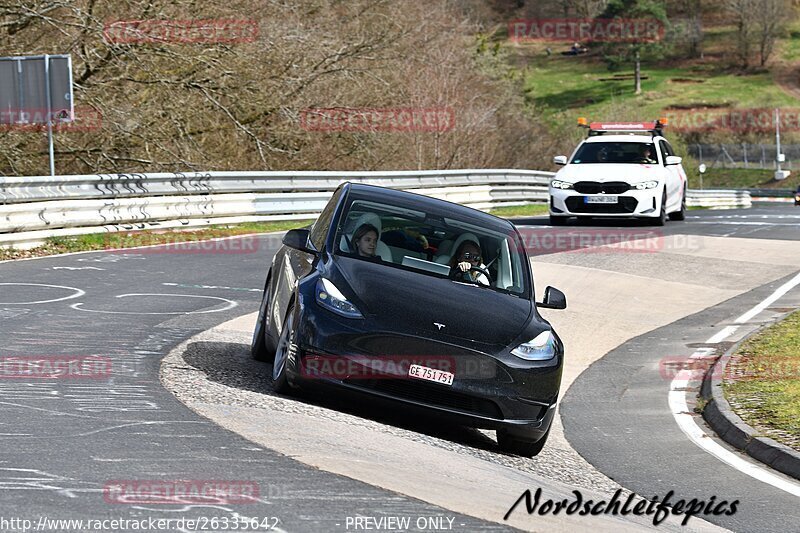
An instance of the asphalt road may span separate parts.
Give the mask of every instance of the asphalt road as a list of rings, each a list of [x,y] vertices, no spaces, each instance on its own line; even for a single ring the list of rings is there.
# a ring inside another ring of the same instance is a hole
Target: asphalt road
[[[717,210],[688,210],[685,223],[668,221],[663,228],[649,226],[646,221],[629,221],[622,219],[595,219],[578,221],[571,219],[567,225],[557,229],[614,228],[622,228],[633,233],[639,231],[643,232],[650,231],[660,235],[670,235],[681,234],[777,240],[800,240],[800,208],[787,203],[776,204],[764,203],[755,203],[751,209]],[[549,220],[545,217],[533,217],[529,218],[514,218],[516,225],[537,227],[547,226]]]
[[[194,414],[162,388],[158,380],[159,362],[178,343],[219,323],[257,309],[268,264],[277,244],[275,238],[258,238],[248,246],[223,246],[190,254],[161,249],[90,253],[0,264],[0,357],[60,356],[97,356],[111,358],[111,375],[93,379],[0,379],[0,438],[5,442],[0,457],[0,495],[4,517],[66,519],[216,517],[278,517],[281,530],[344,530],[349,517],[435,517],[453,520],[453,530],[496,529],[500,527],[343,477],[309,468],[227,431]],[[731,235],[757,239],[799,239],[800,210],[785,205],[732,211],[692,211],[686,223],[668,223],[663,234]],[[259,497],[248,503],[214,502],[178,504],[172,501],[145,504],[108,502],[111,482],[153,480],[247,480],[259,486]],[[630,457],[599,453],[587,456],[612,477],[650,494],[658,487],[644,483],[665,479],[671,490],[692,486],[689,480],[650,470],[629,478],[624,476]],[[588,433],[598,419],[578,413],[587,409],[580,381],[565,402],[568,435]],[[660,447],[635,451],[650,460],[667,452]],[[751,502],[773,502],[770,492],[752,492],[766,497]],[[581,452],[593,443],[575,440]],[[720,479],[740,482],[732,473]],[[541,218],[524,222],[541,225]],[[600,227],[617,227],[603,222]]]
[[[193,413],[161,387],[158,376],[161,359],[180,341],[237,315],[257,310],[269,260],[275,239],[259,238],[251,253],[237,253],[232,245],[229,253],[158,253],[164,250],[80,254],[0,264],[0,356],[4,358],[42,356],[96,356],[111,359],[111,376],[65,379],[0,379],[0,497],[3,518],[38,519],[193,518],[258,517],[258,531],[270,529],[289,531],[343,531],[354,517],[433,517],[457,531],[505,529],[500,525],[484,522],[346,478],[307,467],[285,456],[257,446]],[[235,495],[222,501],[164,499],[153,503],[120,503],[110,488],[119,482],[141,482],[151,480],[224,480],[257,484],[259,496],[248,502]],[[88,530],[61,526],[51,531]],[[177,522],[166,530],[178,531]]]
[[[714,496],[717,502],[739,500],[738,510],[734,515],[704,516],[706,520],[737,532],[798,531],[800,520],[800,508],[798,496],[757,480],[714,457],[689,440],[677,423],[668,404],[671,376],[662,362],[688,357],[696,348],[706,346],[724,352],[732,342],[722,342],[718,347],[706,344],[707,339],[770,294],[788,278],[759,288],[693,315],[635,338],[612,351],[581,374],[567,393],[561,404],[561,413],[567,439],[577,451],[602,472],[627,488],[643,495],[675,493],[675,499],[698,499],[708,501]],[[791,308],[800,308],[800,290],[795,290],[768,309],[766,314],[782,313]],[[710,431],[700,416],[696,415],[695,422],[706,431],[706,438],[713,439],[729,450],[733,450]],[[759,464],[735,450],[735,455],[752,464]],[[790,479],[765,466],[759,465],[781,478]]]

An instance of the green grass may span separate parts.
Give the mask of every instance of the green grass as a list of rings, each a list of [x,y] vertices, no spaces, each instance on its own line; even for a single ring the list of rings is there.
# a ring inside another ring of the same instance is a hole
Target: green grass
[[[548,205],[545,203],[538,203],[519,206],[500,207],[490,210],[489,213],[496,216],[506,218],[511,217],[534,216],[548,214]]]
[[[738,379],[725,378],[724,392],[738,414],[751,426],[775,431],[770,437],[796,447],[800,444],[800,311],[796,311],[781,322],[765,329],[742,344],[731,361],[731,370],[725,376],[746,373]]]
[[[573,124],[578,116],[585,116],[591,120],[651,120],[663,115],[665,110],[671,106],[695,107],[725,104],[741,108],[796,106],[798,101],[786,94],[775,84],[769,72],[746,74],[721,70],[713,65],[703,65],[692,69],[644,64],[642,73],[649,78],[642,81],[642,95],[634,95],[632,80],[620,81],[599,81],[599,78],[611,78],[613,74],[600,59],[588,57],[554,56],[549,58],[538,56],[530,59],[525,74],[525,93],[530,102],[538,109]],[[632,73],[632,64],[623,72]],[[688,83],[675,80],[694,80]]]
[[[702,177],[703,188],[760,188],[791,189],[795,190],[800,183],[800,173],[796,174],[796,170],[785,180],[777,181],[773,180],[774,170],[750,169],[728,169],[715,168],[706,171]],[[689,172],[689,188],[700,188],[701,184],[699,174],[695,172]]]
[[[800,21],[793,21],[788,28],[788,37],[782,40],[778,46],[781,58],[786,61],[793,62],[800,60]]]
[[[100,233],[83,235],[72,237],[54,237],[46,239],[45,244],[28,250],[18,250],[0,247],[0,260],[4,260],[52,255],[73,252],[112,249],[120,249],[159,244],[190,242],[246,234],[280,231],[306,226],[314,220],[291,220],[293,221],[254,222],[231,225],[220,225],[188,230],[152,230],[112,233]]]

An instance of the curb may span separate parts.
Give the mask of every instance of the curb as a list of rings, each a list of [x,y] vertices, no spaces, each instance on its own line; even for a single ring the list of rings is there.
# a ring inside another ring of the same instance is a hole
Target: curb
[[[742,339],[724,353],[707,372],[701,388],[701,397],[708,402],[703,410],[703,417],[709,425],[724,441],[761,462],[795,479],[800,480],[800,452],[767,437],[760,436],[757,431],[742,420],[733,410],[724,396],[722,384],[725,369],[733,354],[745,339]]]

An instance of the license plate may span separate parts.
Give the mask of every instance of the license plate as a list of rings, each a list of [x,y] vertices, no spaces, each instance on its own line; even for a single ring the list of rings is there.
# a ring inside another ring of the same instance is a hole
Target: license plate
[[[415,364],[409,366],[408,376],[413,378],[420,379],[451,386],[453,383],[454,374],[452,373]]]
[[[618,204],[618,196],[584,196],[584,202],[588,204]]]

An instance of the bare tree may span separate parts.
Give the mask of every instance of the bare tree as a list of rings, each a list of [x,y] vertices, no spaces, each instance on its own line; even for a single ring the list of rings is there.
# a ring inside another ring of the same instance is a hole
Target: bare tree
[[[758,0],[758,8],[754,14],[759,51],[760,64],[763,68],[773,51],[775,42],[780,35],[785,29],[789,20],[792,18],[793,11],[790,0]]]

